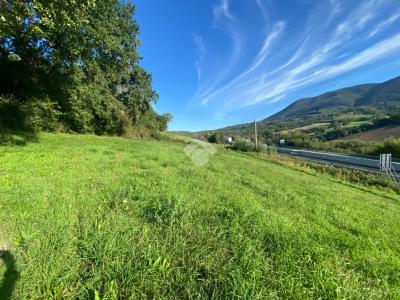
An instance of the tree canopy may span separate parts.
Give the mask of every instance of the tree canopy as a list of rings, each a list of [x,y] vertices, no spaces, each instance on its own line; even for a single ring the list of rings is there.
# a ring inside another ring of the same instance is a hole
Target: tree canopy
[[[135,8],[133,4],[120,0],[88,0],[84,1],[68,0],[1,0],[0,8],[0,126],[10,128],[41,130],[54,130],[60,128],[76,132],[103,134],[123,134],[129,127],[152,123],[152,127],[165,129],[170,116],[159,116],[153,111],[152,104],[159,98],[153,88],[151,75],[139,65],[141,59],[136,48],[140,45],[138,25],[134,18]]]

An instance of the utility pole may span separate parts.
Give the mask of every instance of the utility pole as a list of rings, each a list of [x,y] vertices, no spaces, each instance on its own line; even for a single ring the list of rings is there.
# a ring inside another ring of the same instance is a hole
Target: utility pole
[[[257,123],[255,119],[254,124],[254,130],[255,140],[254,138],[255,142],[255,147],[257,148],[258,141],[257,136]]]

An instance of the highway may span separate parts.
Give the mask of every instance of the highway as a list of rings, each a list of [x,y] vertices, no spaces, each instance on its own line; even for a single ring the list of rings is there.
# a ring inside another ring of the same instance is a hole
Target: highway
[[[341,154],[325,152],[299,149],[295,149],[283,147],[278,147],[277,149],[278,153],[280,153],[312,161],[326,163],[343,167],[372,172],[376,173],[380,173],[380,163],[379,159],[369,158],[364,157],[350,156]],[[396,172],[400,172],[400,163],[394,161],[392,164]]]

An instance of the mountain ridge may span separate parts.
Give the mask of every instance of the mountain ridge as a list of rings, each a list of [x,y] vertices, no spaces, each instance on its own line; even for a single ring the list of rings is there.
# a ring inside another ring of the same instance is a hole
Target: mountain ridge
[[[266,128],[270,125],[280,124],[280,126],[291,127],[308,125],[314,122],[320,122],[331,121],[336,117],[342,114],[366,114],[373,115],[378,114],[382,115],[389,114],[400,111],[400,76],[388,80],[381,83],[368,83],[356,85],[326,92],[317,96],[304,98],[295,101],[279,112],[264,119],[259,122],[261,128]],[[225,127],[217,130],[227,134],[234,134],[244,132],[249,132],[252,123],[250,122]]]
[[[265,120],[273,120],[280,119],[285,116],[290,117],[297,114],[302,111],[306,114],[313,112],[321,107],[324,108],[328,108],[334,106],[347,106],[359,99],[359,94],[363,95],[374,87],[380,83],[370,83],[368,84],[362,84],[327,92],[317,96],[304,98],[299,99],[295,101],[282,110],[275,114],[264,119]],[[332,100],[337,100],[339,103],[332,103]],[[313,110],[310,111],[310,103]],[[304,105],[308,105],[307,107],[303,107]],[[301,107],[299,110],[299,105]]]

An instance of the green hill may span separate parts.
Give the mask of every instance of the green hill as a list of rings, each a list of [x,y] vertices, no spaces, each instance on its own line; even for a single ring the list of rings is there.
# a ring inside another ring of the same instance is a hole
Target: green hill
[[[371,120],[377,117],[383,117],[387,115],[400,112],[400,76],[391,80],[381,83],[364,84],[341,89],[325,93],[319,96],[301,99],[296,101],[281,111],[259,122],[260,132],[267,130],[293,129],[318,123],[331,122],[344,119],[348,122],[355,121],[366,121]],[[246,124],[240,124],[218,129],[227,135],[235,135],[250,136],[253,131],[251,122]]]
[[[219,148],[215,152],[184,140],[132,140],[120,138],[58,134],[42,134],[37,140],[24,146],[4,146],[0,147],[0,284],[0,299],[276,299],[280,298],[301,299],[400,299],[400,196],[391,193],[340,182],[333,177],[301,171],[265,160]],[[204,155],[210,159],[204,166],[193,164]]]
[[[400,105],[400,77],[398,77],[383,83],[375,85],[366,92],[361,98],[356,101],[355,106],[358,107],[372,106],[387,111],[394,107],[398,109]]]
[[[378,110],[388,112],[393,108],[400,109],[400,76],[391,80],[381,83],[376,83],[359,85],[338,90],[326,93],[316,97],[307,98],[296,101],[280,112],[272,116],[267,118],[267,120],[283,120],[291,118],[305,118],[312,115],[321,114],[331,110],[332,114],[346,112],[355,112],[360,113],[361,111]]]
[[[366,84],[364,85],[360,85],[326,93],[316,97],[302,99],[296,101],[280,112],[266,119],[269,120],[285,120],[285,119],[302,117],[319,114],[325,110],[346,111],[354,107],[358,99],[364,96],[369,91],[377,85],[375,84]],[[400,85],[399,87],[399,93],[400,91]]]

